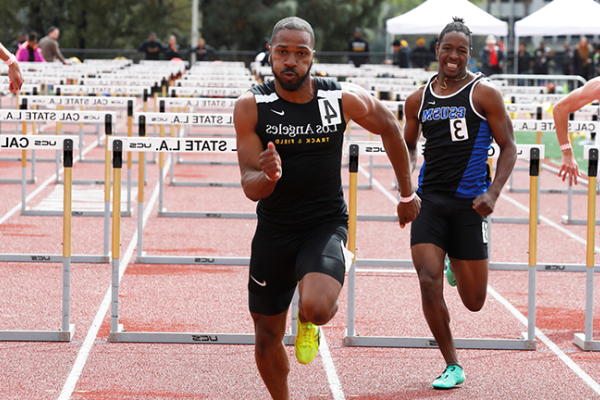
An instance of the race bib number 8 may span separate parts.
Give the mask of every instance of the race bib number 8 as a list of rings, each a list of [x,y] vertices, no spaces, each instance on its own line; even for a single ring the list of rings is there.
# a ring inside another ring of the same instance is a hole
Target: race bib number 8
[[[450,125],[450,130],[452,141],[461,141],[466,140],[469,138],[467,126],[466,118],[459,118],[455,119],[449,119]]]
[[[324,98],[318,100],[319,108],[322,122],[323,126],[327,126],[336,125],[341,123],[341,115],[339,106],[339,102],[335,99]]]

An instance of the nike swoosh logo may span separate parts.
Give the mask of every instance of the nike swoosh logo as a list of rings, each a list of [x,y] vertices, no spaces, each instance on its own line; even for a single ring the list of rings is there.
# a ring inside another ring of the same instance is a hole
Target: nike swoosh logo
[[[266,286],[266,281],[260,282],[251,275],[250,274],[251,279],[257,283],[258,285],[263,287]]]
[[[435,101],[431,102],[428,102],[428,104],[435,105]]]
[[[280,111],[277,111],[272,109],[270,110],[278,115],[282,116],[286,113],[285,112],[284,110]]]

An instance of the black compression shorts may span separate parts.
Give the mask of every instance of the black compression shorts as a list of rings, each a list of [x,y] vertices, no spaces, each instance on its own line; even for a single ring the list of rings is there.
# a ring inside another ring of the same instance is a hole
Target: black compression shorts
[[[248,283],[249,295],[249,307],[251,312],[263,315],[277,315],[288,309],[298,282],[308,273],[317,272],[331,276],[337,280],[343,285],[345,274],[345,260],[342,247],[347,241],[348,232],[347,223],[329,223],[298,231],[283,230],[267,226],[259,222],[252,243],[252,250]]]
[[[461,260],[480,260],[488,258],[488,246],[487,219],[476,212],[473,208],[473,199],[464,199],[438,192],[427,194],[420,194],[422,202],[420,213],[411,224],[411,246],[424,243],[432,243],[447,252],[449,257]]]

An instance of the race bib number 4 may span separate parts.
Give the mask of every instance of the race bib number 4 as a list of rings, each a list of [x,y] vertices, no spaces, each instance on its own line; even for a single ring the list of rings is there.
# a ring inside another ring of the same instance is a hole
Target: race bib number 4
[[[449,120],[450,124],[450,130],[452,141],[460,141],[467,140],[469,137],[467,126],[466,118],[458,118]]]
[[[323,98],[318,100],[320,113],[323,126],[327,126],[336,125],[341,123],[341,116],[338,99]]]

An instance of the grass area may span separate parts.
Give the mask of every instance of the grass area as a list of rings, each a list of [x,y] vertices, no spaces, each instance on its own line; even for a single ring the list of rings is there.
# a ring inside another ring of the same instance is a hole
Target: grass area
[[[555,132],[542,132],[542,143],[545,147],[545,158],[550,160],[555,164],[560,165],[561,157],[561,153],[556,136]],[[575,136],[573,139],[574,154],[579,165],[580,171],[583,167],[587,168],[587,162],[583,158],[583,146],[579,143],[589,139],[584,136]],[[515,134],[516,142],[519,144],[535,144],[537,140],[537,133],[529,131],[516,131]]]

